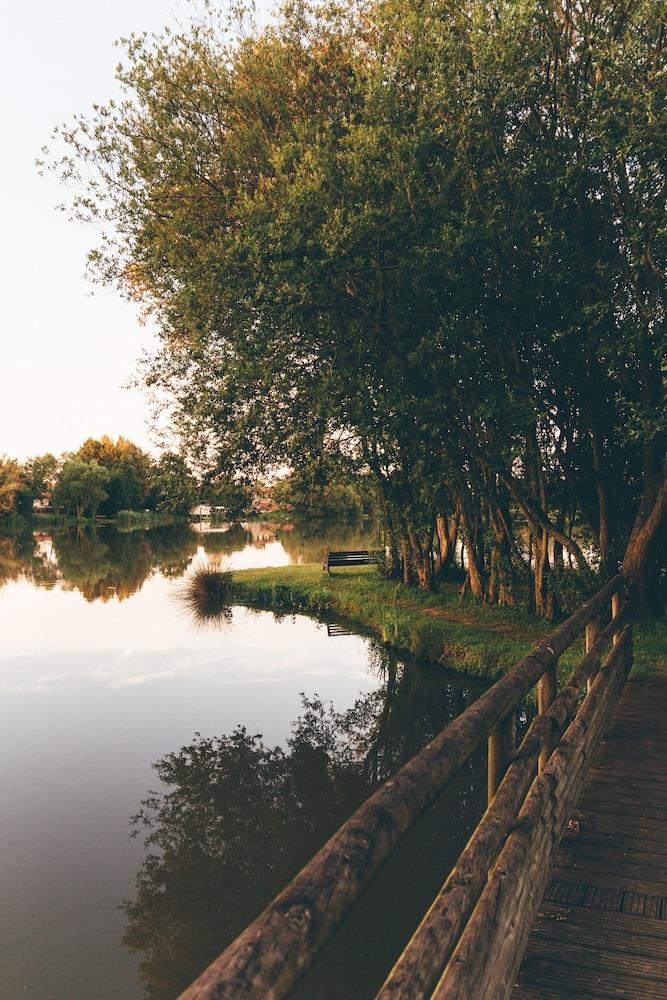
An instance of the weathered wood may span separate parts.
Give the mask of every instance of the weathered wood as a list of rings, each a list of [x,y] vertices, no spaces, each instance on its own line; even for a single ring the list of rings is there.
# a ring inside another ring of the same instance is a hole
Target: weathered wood
[[[579,694],[590,673],[597,670],[600,658],[610,643],[614,632],[629,610],[627,603],[619,611],[619,615],[599,636],[545,715],[538,716],[532,723],[512,761],[499,788],[454,868],[382,987],[376,1000],[416,1000],[430,994],[451,954],[459,935],[487,880],[487,875],[514,821],[535,774],[538,754],[545,740],[563,729],[574,713]]]
[[[599,634],[599,619],[595,618],[586,626],[585,635],[585,647],[587,654],[593,646]],[[587,690],[590,691],[596,671],[591,674],[587,683]]]
[[[620,973],[627,973],[637,969],[638,964],[636,954],[629,954],[623,949],[616,947],[610,947],[608,940],[601,940],[598,934],[598,946],[604,957],[607,969],[614,968]],[[586,965],[588,954],[587,942],[582,939],[581,928],[572,928],[572,933],[560,933],[561,941],[567,944],[569,959],[575,965]],[[656,957],[646,947],[640,952],[642,960],[641,964],[645,977],[660,980],[661,975],[664,971],[664,960],[662,956]]]
[[[585,861],[587,870],[589,861],[594,865],[603,857],[606,862],[616,862],[620,865],[632,865],[641,869],[644,873],[648,870],[656,876],[656,890],[658,882],[665,883],[667,876],[667,845],[647,844],[639,837],[631,846],[626,842],[619,844],[618,838],[603,837],[583,834],[579,831],[576,836],[563,842],[566,848],[576,848],[575,853],[578,861]],[[570,851],[564,852],[564,857],[569,859]]]
[[[601,938],[619,948],[626,948],[630,951],[658,953],[667,957],[666,921],[647,914],[628,913],[632,916],[643,916],[641,920],[623,920],[618,918],[626,911],[606,911],[577,905],[568,907],[561,902],[542,902],[534,931],[542,937],[548,938],[554,928],[554,922],[561,924],[567,923],[568,928],[576,928],[582,937],[596,937],[599,944]]]
[[[587,804],[586,818],[577,821],[576,836],[565,837],[562,843],[566,846],[573,844],[591,844],[603,849],[607,846],[615,845],[627,852],[644,851],[648,854],[660,855],[667,858],[667,824],[651,821],[650,828],[641,822],[641,818],[635,814],[636,823],[629,829],[601,813],[594,813]],[[665,779],[663,774],[658,780]]]
[[[591,997],[653,998],[667,996],[667,889],[664,885],[664,859],[667,848],[667,822],[642,819],[667,773],[667,742],[650,724],[630,742],[619,734],[628,716],[658,716],[667,714],[667,678],[630,679],[624,690],[610,735],[605,738],[594,767],[590,769],[575,814],[578,829],[560,846],[558,867],[544,897],[558,902],[542,904],[543,917],[537,919],[512,1000],[542,1000],[546,994],[560,1000],[571,1000],[572,983],[589,985]],[[615,803],[623,806],[622,811],[602,812],[591,805],[591,795],[599,786],[600,760],[614,761],[630,775],[627,786],[631,802],[611,788],[603,793],[611,809]],[[632,774],[641,775],[651,767],[653,782],[632,782]],[[579,941],[578,954],[572,955],[571,938],[576,933]],[[644,873],[640,878],[632,869],[638,861]],[[552,993],[544,993],[547,976]],[[615,952],[623,954],[623,962],[616,962]],[[578,884],[567,884],[574,878]]]
[[[613,619],[616,615],[618,611],[620,604],[621,596],[619,590],[612,595],[611,602],[611,618]],[[618,642],[621,633],[616,633],[613,640],[614,643]]]
[[[596,615],[600,614],[621,584],[620,575],[610,582],[482,696],[372,796],[354,814],[256,920],[182,994],[183,1000],[274,1000],[286,996],[341,921],[348,910],[412,824],[451,781],[500,721],[504,720]]]
[[[534,782],[513,830],[507,839],[479,901],[433,994],[432,1000],[501,1000],[510,996],[529,932],[535,918],[548,877],[549,863],[582,783],[588,761],[610,718],[625,681],[626,647],[630,635],[626,632],[606,661],[580,711],[554,752],[548,764]]]
[[[557,664],[555,664],[544,673],[537,686],[537,703],[538,713],[542,715],[546,715],[557,694]],[[547,763],[551,754],[553,747],[553,741],[545,741],[544,746],[540,753],[538,763],[538,769],[543,770]]]
[[[499,723],[489,736],[487,743],[487,801],[490,803],[494,797],[507,769],[508,765],[515,750],[516,736],[515,716],[513,711],[507,718]]]
[[[620,963],[614,960],[613,954],[605,953],[605,965],[594,969],[581,962],[567,964],[529,957],[526,962],[532,978],[539,983],[539,990],[532,995],[540,1000],[565,999],[570,1000],[574,990],[577,997],[584,997],[588,1000],[667,1000],[667,983],[648,975],[642,975],[640,962]]]

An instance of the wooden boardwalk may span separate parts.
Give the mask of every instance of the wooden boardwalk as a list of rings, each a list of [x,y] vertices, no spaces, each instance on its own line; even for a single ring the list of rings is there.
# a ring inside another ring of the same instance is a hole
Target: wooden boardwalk
[[[518,1000],[667,1000],[667,678],[646,680],[628,680],[616,712],[611,733],[605,739],[588,774],[576,810],[561,845],[512,998]]]

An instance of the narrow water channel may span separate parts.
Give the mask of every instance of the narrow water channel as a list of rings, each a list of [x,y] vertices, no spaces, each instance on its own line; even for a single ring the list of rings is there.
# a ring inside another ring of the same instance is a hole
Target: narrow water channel
[[[281,617],[237,607],[221,622],[202,629],[187,616],[181,598],[185,574],[204,552],[225,554],[233,568],[319,560],[326,549],[372,545],[373,526],[284,532],[256,523],[229,530],[156,529],[148,532],[74,531],[0,539],[0,776],[0,1000],[32,997],[41,1000],[171,1000],[258,912],[367,795],[469,704],[479,691],[469,679],[436,666],[394,656],[372,639],[301,616]],[[300,989],[301,998],[371,997],[461,848],[484,806],[484,759],[475,759],[382,871]]]

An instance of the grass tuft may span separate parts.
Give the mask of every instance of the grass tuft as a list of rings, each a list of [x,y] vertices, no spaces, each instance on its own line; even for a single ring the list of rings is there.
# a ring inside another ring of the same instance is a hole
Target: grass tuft
[[[231,618],[230,600],[232,587],[232,574],[225,569],[220,559],[214,557],[203,563],[196,565],[188,576],[179,596],[180,602],[198,626],[204,626],[215,624],[222,624]]]

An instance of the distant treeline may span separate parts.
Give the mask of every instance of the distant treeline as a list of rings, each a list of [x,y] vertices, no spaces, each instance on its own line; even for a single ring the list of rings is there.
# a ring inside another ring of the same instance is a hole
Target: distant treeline
[[[88,438],[78,450],[57,457],[49,453],[30,458],[24,462],[0,456],[0,523],[9,516],[27,518],[48,513],[57,517],[121,519],[135,512],[149,512],[161,515],[188,516],[200,506],[224,518],[235,521],[245,516],[283,512],[296,515],[329,517],[356,516],[372,512],[373,500],[368,477],[356,477],[355,482],[341,482],[318,471],[312,474],[306,470],[288,473],[271,484],[246,484],[224,475],[197,476],[182,455],[167,451],[157,460],[126,438],[102,436],[99,440]]]
[[[155,511],[172,514],[187,514],[198,500],[199,485],[184,459],[177,454],[168,452],[156,460],[132,442],[120,436],[116,441],[104,435],[100,440],[88,438],[78,450],[57,457],[49,453],[33,457],[22,463],[10,458],[0,458],[0,514],[15,514],[31,517],[36,511],[47,510],[54,514],[79,518],[99,516],[115,518],[123,511]]]

